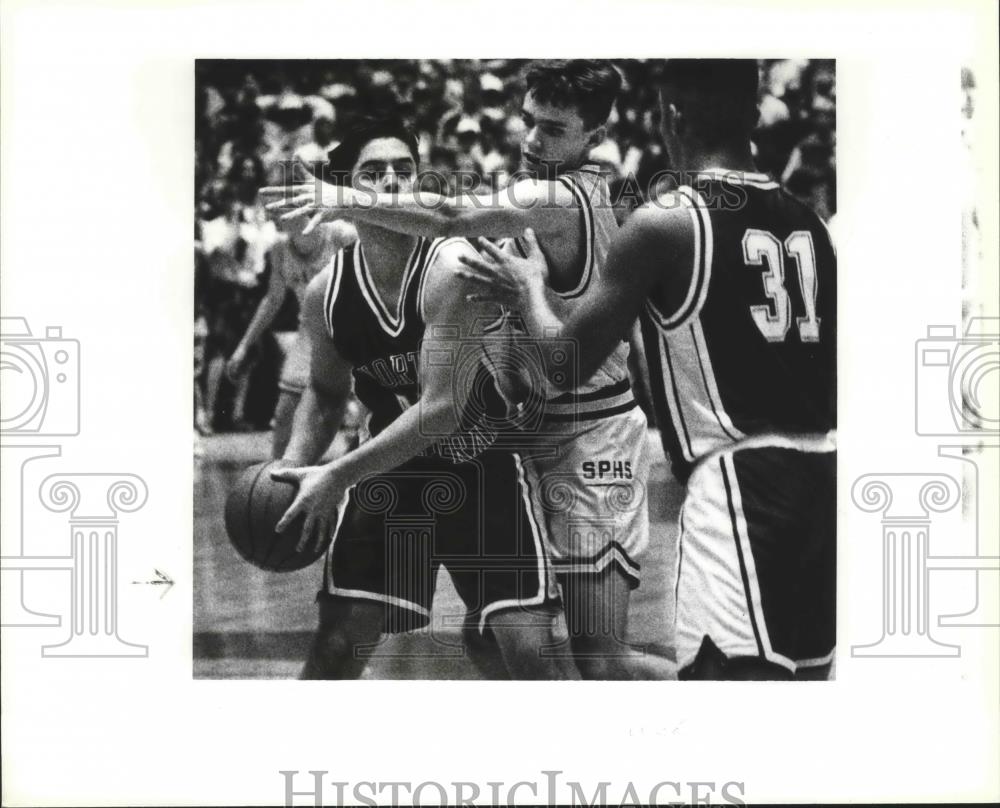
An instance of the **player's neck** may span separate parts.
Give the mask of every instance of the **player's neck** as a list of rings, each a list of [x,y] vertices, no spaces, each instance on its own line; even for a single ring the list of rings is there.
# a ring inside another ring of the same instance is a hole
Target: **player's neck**
[[[388,280],[403,271],[417,241],[416,237],[391,231],[371,225],[357,222],[358,239],[364,252],[365,261],[373,277]]]
[[[731,149],[691,150],[685,157],[683,169],[687,171],[697,172],[712,169],[721,169],[754,173],[758,171],[748,144],[747,149]]]

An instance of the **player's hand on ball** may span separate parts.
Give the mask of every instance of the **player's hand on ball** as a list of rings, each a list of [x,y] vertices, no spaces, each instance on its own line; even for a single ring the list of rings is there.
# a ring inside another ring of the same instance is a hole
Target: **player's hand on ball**
[[[455,271],[458,276],[477,285],[481,291],[466,296],[469,301],[491,301],[519,309],[526,304],[532,291],[544,286],[548,277],[548,267],[533,230],[529,228],[524,233],[528,251],[526,258],[504,252],[486,239],[480,238],[479,243],[486,254],[474,257],[463,254],[459,259],[468,269]]]
[[[320,547],[334,526],[337,510],[345,495],[345,487],[339,482],[333,465],[281,469],[271,472],[272,479],[295,483],[299,486],[296,498],[277,524],[275,531],[280,532],[287,528],[300,514],[305,514],[302,536],[296,549],[300,552],[308,546]]]

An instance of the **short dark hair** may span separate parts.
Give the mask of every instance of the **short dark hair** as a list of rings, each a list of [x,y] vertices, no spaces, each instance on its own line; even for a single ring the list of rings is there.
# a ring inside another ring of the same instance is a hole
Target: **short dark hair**
[[[578,111],[586,129],[592,129],[606,122],[622,85],[621,74],[610,61],[595,59],[569,59],[565,60],[548,60],[531,62],[526,69],[525,78],[526,88],[538,101],[560,107],[573,107]]]
[[[759,74],[757,61],[750,59],[671,59],[666,61],[660,73],[660,83],[671,91],[670,98],[686,118],[698,137],[711,143],[719,143],[748,137],[756,126],[758,116],[757,109]]]
[[[384,138],[395,138],[401,140],[408,148],[415,162],[419,163],[419,151],[417,137],[401,118],[389,116],[359,119],[347,132],[341,142],[327,153],[328,161],[322,170],[322,177],[325,181],[335,184],[349,184],[353,168],[361,152],[367,144],[373,140]]]

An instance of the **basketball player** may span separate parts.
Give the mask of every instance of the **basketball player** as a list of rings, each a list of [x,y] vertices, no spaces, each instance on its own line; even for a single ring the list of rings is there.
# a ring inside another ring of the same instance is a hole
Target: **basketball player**
[[[531,233],[527,260],[485,246],[491,260],[463,257],[462,279],[481,282],[483,291],[473,296],[519,307],[533,331],[548,328],[579,343],[583,376],[598,366],[640,312],[658,416],[675,472],[688,486],[680,521],[676,640],[680,678],[723,679],[826,678],[835,644],[835,455],[832,436],[836,421],[836,257],[829,235],[817,215],[754,169],[749,138],[756,122],[757,66],[753,60],[672,60],[667,63],[660,93],[662,134],[672,162],[691,182],[636,211],[615,240],[595,293],[562,322],[547,302],[544,253]]]
[[[364,648],[374,646],[381,633],[415,629],[428,624],[437,566],[445,564],[468,611],[494,636],[507,670],[513,678],[555,679],[578,675],[565,661],[539,652],[553,645],[559,598],[531,508],[520,456],[493,447],[498,432],[489,422],[473,419],[466,404],[472,389],[494,399],[491,412],[500,413],[503,403],[482,360],[482,343],[471,334],[477,323],[497,318],[496,306],[467,304],[470,287],[454,283],[459,255],[476,253],[465,239],[420,239],[359,221],[357,244],[337,253],[329,269],[311,282],[304,300],[304,322],[312,344],[311,384],[296,415],[292,438],[284,457],[293,468],[274,473],[276,478],[298,482],[298,495],[278,528],[304,513],[303,542],[318,541],[333,533],[320,594],[320,626],[303,677],[308,678],[358,677],[365,666]],[[408,189],[416,170],[417,139],[398,122],[380,121],[362,125],[330,153],[329,179],[388,194]],[[353,382],[356,395],[369,410],[371,439],[328,465],[314,467],[338,423]],[[472,344],[471,372],[463,375],[454,355]]]
[[[243,336],[226,365],[226,373],[234,383],[246,370],[249,351],[272,323],[280,310],[289,290],[295,294],[299,305],[299,327],[287,347],[279,381],[279,396],[273,416],[272,457],[282,458],[290,436],[293,415],[309,379],[309,340],[302,327],[301,312],[307,285],[329,262],[336,252],[356,239],[355,227],[344,221],[326,223],[305,235],[302,223],[293,221],[280,224],[285,233],[269,250],[271,272],[268,288]]]
[[[545,525],[548,545],[561,583],[573,654],[585,679],[673,678],[673,666],[669,661],[639,652],[624,642],[630,592],[640,582],[637,558],[648,542],[648,515],[642,483],[648,472],[647,422],[633,395],[628,376],[628,344],[623,334],[612,352],[569,393],[546,392],[543,419],[528,469],[538,521]],[[505,249],[524,252],[519,237],[527,226],[533,228],[549,264],[549,304],[564,317],[590,297],[601,274],[610,240],[617,227],[607,185],[597,166],[587,161],[590,150],[605,140],[607,119],[621,86],[621,76],[609,61],[575,59],[532,63],[526,68],[526,94],[522,107],[525,130],[522,148],[524,171],[508,188],[486,197],[447,197],[424,192],[379,195],[306,185],[297,187],[293,199],[279,204],[299,208],[288,217],[312,216],[312,222],[340,216],[415,236],[464,236],[511,237]],[[497,378],[506,399],[515,407],[539,392],[516,374],[500,372]],[[501,327],[512,341],[520,337],[517,320],[509,316]]]

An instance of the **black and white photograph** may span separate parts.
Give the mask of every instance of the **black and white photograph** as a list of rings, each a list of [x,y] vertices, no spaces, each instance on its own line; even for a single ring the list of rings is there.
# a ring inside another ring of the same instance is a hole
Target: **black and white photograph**
[[[277,61],[205,60],[196,65],[195,675],[213,678],[827,679],[836,639],[836,257],[830,225],[836,214],[836,73],[834,60],[753,59]]]
[[[756,0],[340,1],[1,0],[0,9],[0,800],[4,806],[302,805],[515,806],[987,803],[1000,802],[1000,124],[1000,7],[992,0]]]

